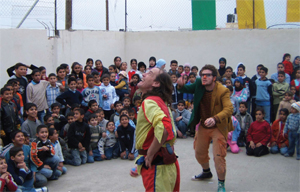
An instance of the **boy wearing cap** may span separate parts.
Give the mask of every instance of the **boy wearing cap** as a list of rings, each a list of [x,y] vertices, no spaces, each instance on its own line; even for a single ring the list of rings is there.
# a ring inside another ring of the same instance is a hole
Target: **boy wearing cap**
[[[295,145],[296,145],[297,155],[297,160],[300,160],[300,128],[299,130],[300,124],[300,102],[296,102],[291,105],[291,112],[289,116],[288,116],[285,124],[284,131],[285,137],[288,137],[289,143],[288,151],[287,152],[284,156],[287,157],[292,157],[294,153],[295,149]]]

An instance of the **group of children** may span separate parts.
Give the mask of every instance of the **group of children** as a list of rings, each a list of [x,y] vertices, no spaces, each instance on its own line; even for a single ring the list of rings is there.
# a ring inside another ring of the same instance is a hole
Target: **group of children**
[[[138,154],[135,148],[135,129],[138,112],[142,101],[142,95],[137,85],[147,71],[155,67],[165,70],[166,62],[162,59],[156,61],[156,57],[150,57],[148,70],[145,63],[132,58],[130,62],[131,70],[127,73],[127,63],[122,61],[120,57],[115,57],[113,65],[105,68],[100,60],[95,60],[95,69],[93,59],[88,58],[85,67],[76,62],[71,65],[71,72],[68,64],[61,64],[56,70],[56,74],[50,73],[47,77],[45,67],[28,66],[20,62],[7,70],[11,78],[1,90],[1,114],[0,133],[4,148],[0,160],[1,188],[5,186],[12,191],[19,190],[28,191],[43,190],[48,180],[55,180],[68,171],[63,164],[78,165],[116,158],[134,160]],[[268,69],[262,65],[257,65],[257,74],[250,78],[245,75],[245,64],[239,63],[235,74],[230,66],[226,66],[226,58],[219,59],[219,75],[217,80],[229,89],[232,93],[231,100],[234,107],[234,113],[232,117],[234,131],[228,134],[228,145],[233,153],[239,153],[239,147],[246,146],[247,154],[259,156],[269,153],[269,146],[271,153],[280,153],[286,156],[292,156],[297,145],[297,159],[300,159],[299,144],[300,108],[299,97],[300,67],[300,57],[296,57],[291,72],[290,82],[286,83],[285,65],[289,65],[286,58],[291,58],[286,54],[283,62],[278,64],[277,79],[272,82],[267,77]],[[178,66],[177,60],[171,60],[169,74],[174,86],[172,97],[173,116],[178,137],[186,138],[188,131],[191,137],[195,135],[195,127],[187,127],[193,108],[193,94],[182,94],[177,89],[177,80],[182,77],[186,84],[193,84],[199,77],[198,66],[191,67],[189,63]],[[27,68],[32,70],[31,75],[27,74]]]

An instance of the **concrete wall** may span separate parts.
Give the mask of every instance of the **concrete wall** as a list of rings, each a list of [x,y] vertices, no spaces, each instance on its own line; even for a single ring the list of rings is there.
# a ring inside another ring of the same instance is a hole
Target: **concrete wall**
[[[255,72],[256,65],[260,63],[266,65],[269,69],[269,76],[276,71],[276,64],[281,61],[284,53],[290,53],[293,59],[296,55],[300,55],[300,29],[283,29],[261,30],[227,30],[205,31],[165,32],[126,32],[86,31],[60,31],[60,38],[48,38],[45,30],[13,29],[0,29],[0,36],[1,40],[0,55],[1,74],[0,83],[1,87],[7,81],[8,77],[6,73],[6,69],[18,62],[22,62],[26,64],[34,64],[38,66],[44,65],[47,69],[47,74],[54,72],[57,66],[62,63],[66,63],[71,64],[75,61],[85,64],[86,58],[101,59],[106,67],[113,63],[113,58],[118,55],[125,61],[129,63],[130,59],[135,58],[139,61],[144,61],[147,65],[149,57],[153,55],[158,59],[163,57],[168,63],[173,59],[178,60],[179,64],[183,64],[187,62],[200,68],[205,64],[213,64],[218,67],[218,59],[221,57],[226,57],[228,65],[235,68],[238,62],[243,62],[246,66],[246,74],[251,77]]]

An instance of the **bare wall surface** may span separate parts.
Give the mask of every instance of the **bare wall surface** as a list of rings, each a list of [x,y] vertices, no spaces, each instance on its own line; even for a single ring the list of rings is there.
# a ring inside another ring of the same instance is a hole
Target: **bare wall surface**
[[[62,63],[72,64],[75,60],[85,66],[86,58],[101,59],[105,67],[111,65],[115,56],[121,56],[123,60],[129,63],[130,59],[135,58],[139,61],[144,61],[148,66],[148,60],[150,56],[154,56],[158,59],[163,57],[167,62],[167,69],[169,69],[169,62],[173,59],[178,60],[179,64],[183,64],[187,62],[200,68],[205,64],[213,64],[218,68],[218,61],[220,57],[225,57],[229,66],[236,67],[239,62],[245,63],[246,67],[246,73],[249,77],[255,74],[256,65],[261,63],[269,68],[269,76],[276,71],[276,64],[281,61],[284,53],[290,53],[293,59],[296,55],[300,55],[300,29],[281,29],[259,30],[226,30],[204,31],[164,32],[125,32],[87,31],[60,31],[60,37],[48,39],[46,30],[14,29],[0,29],[0,62],[1,66],[0,75],[0,85],[2,86],[8,79],[6,69],[18,62],[22,62],[26,64],[34,64],[38,66],[45,66],[48,74],[55,71],[56,67]]]

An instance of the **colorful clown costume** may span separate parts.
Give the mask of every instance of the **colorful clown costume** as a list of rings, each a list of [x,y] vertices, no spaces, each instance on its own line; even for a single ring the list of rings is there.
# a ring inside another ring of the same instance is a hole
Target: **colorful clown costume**
[[[137,120],[136,135],[136,149],[142,151],[147,151],[149,148],[154,138],[156,138],[160,144],[163,137],[164,130],[166,129],[168,136],[166,141],[162,147],[166,147],[167,143],[173,146],[175,142],[176,136],[176,129],[173,120],[172,114],[170,110],[160,97],[154,96],[148,96],[143,102],[139,111]],[[159,150],[153,157],[152,165],[151,169],[145,166],[145,155],[139,155],[136,161],[138,172],[142,177],[144,186],[146,191],[179,191],[180,187],[180,171],[177,159],[176,162],[168,165],[164,164],[162,160],[162,154]]]

